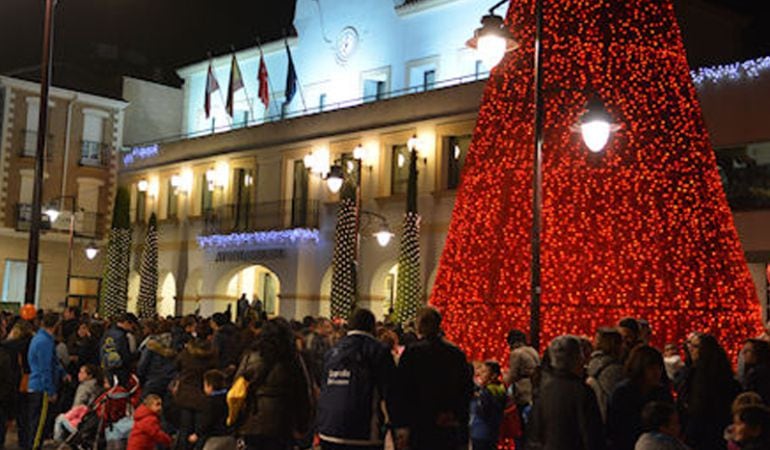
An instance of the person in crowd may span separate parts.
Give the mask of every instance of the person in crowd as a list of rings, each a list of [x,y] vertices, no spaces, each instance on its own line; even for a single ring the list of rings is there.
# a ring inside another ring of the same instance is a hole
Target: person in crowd
[[[325,360],[318,404],[318,431],[321,441],[321,448],[325,450],[371,450],[383,448],[383,430],[392,407],[393,384],[395,372],[394,361],[388,349],[374,337],[376,320],[372,312],[366,309],[357,309],[352,313],[349,323],[349,332],[328,352]]]
[[[522,417],[527,417],[533,401],[533,379],[540,364],[540,359],[537,350],[527,344],[527,335],[522,331],[517,329],[512,329],[507,336],[507,343],[510,350],[508,371],[504,379],[504,383],[512,387],[512,391],[514,401]]]
[[[421,450],[441,448],[448,450],[467,448],[468,439],[469,407],[473,391],[473,372],[463,352],[444,338],[441,328],[441,315],[435,308],[426,307],[419,312],[417,318],[417,332],[420,340],[406,348],[401,357],[397,371],[399,406],[393,421],[402,428],[398,433],[398,439],[402,446],[407,442],[410,450]]]
[[[59,314],[49,312],[44,315],[41,323],[41,327],[33,337],[28,350],[28,359],[30,368],[28,406],[29,418],[27,436],[28,441],[24,445],[25,449],[37,450],[42,447],[49,405],[56,402],[59,383],[65,372],[55,356],[55,339],[56,329],[59,323]]]
[[[472,450],[496,450],[506,402],[506,396],[505,387],[500,380],[501,374],[500,364],[495,361],[489,360],[479,364],[475,372],[476,384],[470,407],[470,436]]]
[[[245,406],[238,420],[238,432],[243,438],[247,449],[260,450],[287,450],[294,435],[305,435],[310,427],[311,411],[310,381],[295,346],[294,336],[286,320],[279,318],[268,320],[262,327],[260,334],[250,348],[243,356],[235,377],[243,376],[249,385]]]
[[[190,342],[178,356],[176,362],[176,369],[178,373],[178,384],[173,397],[175,406],[179,409],[179,436],[177,440],[177,449],[188,448],[192,447],[188,440],[189,436],[195,432],[197,422],[206,403],[206,397],[202,390],[204,374],[209,370],[217,368],[217,361],[216,354],[208,340],[197,339]]]
[[[206,405],[204,406],[194,434],[190,435],[188,441],[198,449],[206,447],[213,448],[225,448],[229,445],[234,444],[234,439],[228,436],[229,432],[226,422],[228,414],[228,408],[226,400],[227,390],[226,374],[219,370],[214,369],[206,372],[203,378],[203,391],[206,396]]]
[[[28,351],[34,332],[30,323],[24,320],[18,320],[11,328],[6,340],[3,341],[2,346],[10,355],[11,369],[7,376],[17,388],[11,407],[7,412],[11,418],[16,419],[17,441],[23,445],[28,442],[29,416],[27,408],[30,403],[28,389],[28,383],[30,371],[28,360]]]
[[[633,349],[626,362],[624,369],[625,378],[617,386],[610,397],[607,413],[607,429],[610,448],[614,450],[633,450],[636,441],[643,431],[642,422],[642,410],[646,404],[652,401],[673,403],[669,388],[662,384],[664,369],[662,354],[652,346],[640,345]]]
[[[742,350],[743,360],[745,365],[744,369],[743,390],[756,392],[760,395],[765,403],[770,405],[770,343],[759,339],[748,339]]]
[[[623,349],[622,360],[624,361],[630,354],[633,348],[640,344],[639,333],[640,335],[639,323],[635,318],[629,317],[619,320],[617,328],[623,338]]]
[[[211,327],[213,331],[213,345],[218,358],[218,367],[223,370],[227,371],[231,374],[234,372],[239,362],[239,357],[241,353],[240,342],[237,329],[225,314],[221,313],[215,313],[210,322]]]
[[[177,352],[181,352],[187,344],[197,337],[197,325],[198,325],[196,316],[192,315],[187,315],[181,319],[178,326],[172,327],[172,332],[174,348]]]
[[[152,394],[146,397],[134,414],[134,424],[130,433],[127,445],[126,450],[154,450],[158,447],[170,447],[172,443],[172,438],[162,430],[160,422],[160,417],[162,410],[162,399],[156,395]]]
[[[332,346],[332,335],[334,331],[334,325],[331,320],[324,318],[320,318],[316,320],[312,330],[308,334],[306,340],[307,355],[309,358],[311,366],[322,369],[324,365],[325,356]]]
[[[591,355],[587,368],[587,383],[594,390],[602,417],[603,421],[607,422],[607,408],[610,396],[618,384],[623,378],[623,365],[620,360],[623,349],[623,340],[621,334],[614,328],[602,328],[597,331],[595,339],[595,350]]]
[[[94,365],[88,364],[80,367],[77,378],[78,382],[78,386],[76,390],[72,406],[74,407],[82,405],[87,406],[91,404],[102,392],[102,375],[100,369]]]
[[[585,367],[579,339],[571,334],[554,338],[547,350],[548,367],[543,369],[539,394],[534,403],[528,439],[528,446],[543,450],[601,450],[605,449],[604,432],[600,413],[594,392],[584,381]]]
[[[650,324],[648,320],[641,318],[637,320],[639,328],[639,343],[645,345],[650,345],[650,341],[652,336],[652,329]]]
[[[673,343],[667,343],[664,349],[664,362],[667,378],[673,382],[677,379],[680,373],[685,368],[685,363],[682,359],[677,345]]]
[[[764,405],[763,399],[757,392],[744,392],[738,395],[732,403],[731,410],[733,418],[743,408],[749,406]],[[725,429],[724,438],[727,442],[727,450],[740,450],[740,445],[735,440],[733,422]]]
[[[679,389],[684,389],[677,397],[684,427],[685,443],[689,446],[701,450],[724,449],[725,443],[722,432],[731,421],[730,408],[732,402],[740,391],[740,386],[735,379],[726,352],[711,334],[692,334],[687,343],[688,350],[693,364],[687,375],[687,379]]]
[[[120,384],[125,387],[128,382],[132,360],[128,334],[132,326],[130,319],[127,314],[123,314],[114,318],[112,325],[107,330],[104,334],[100,342],[99,349],[99,357],[102,368],[110,379],[117,376]]]
[[[16,397],[17,386],[14,382],[14,377],[10,376],[12,370],[11,353],[0,345],[0,449],[5,449],[6,425],[10,418],[8,413],[11,411],[12,405]]]
[[[139,347],[140,354],[136,372],[141,382],[143,395],[155,394],[162,398],[166,395],[169,386],[176,374],[176,359],[177,353],[173,346],[173,340],[169,322],[149,320],[144,323],[146,337]]]
[[[765,450],[770,449],[770,411],[765,405],[751,405],[740,408],[733,416],[733,438],[735,442],[741,450]]]
[[[242,325],[244,320],[250,315],[248,313],[250,308],[249,301],[247,297],[246,293],[242,293],[242,294],[237,301],[236,306],[236,320],[239,325]]]
[[[633,450],[688,450],[687,446],[679,439],[681,431],[678,415],[676,408],[672,403],[654,401],[649,403],[643,408],[641,417],[645,433],[640,436],[635,445]]]
[[[61,334],[64,342],[68,342],[71,336],[75,334],[79,326],[79,311],[74,307],[66,307],[63,312],[62,317],[61,330]]]
[[[80,322],[75,333],[70,336],[68,340],[68,347],[73,367],[78,367],[89,364],[99,365],[99,349],[97,340],[94,338],[94,334],[89,326],[88,322]]]

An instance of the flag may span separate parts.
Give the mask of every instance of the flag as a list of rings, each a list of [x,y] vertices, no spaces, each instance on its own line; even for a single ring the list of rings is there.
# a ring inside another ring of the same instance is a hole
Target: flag
[[[243,79],[237,61],[236,55],[232,54],[231,67],[229,85],[227,97],[226,110],[229,116],[233,118],[234,106],[234,98],[235,92],[243,88],[244,88]]]
[[[258,75],[259,87],[258,94],[260,99],[266,108],[269,108],[270,96],[269,85],[267,68],[262,55],[260,51],[260,62]]]
[[[219,90],[219,85],[214,74],[212,63],[210,60],[207,77],[205,95],[204,108],[207,120],[210,116],[211,106],[211,96],[215,91]]]
[[[288,44],[286,44],[286,47],[288,59],[288,65],[286,82],[285,95],[285,103],[287,104],[291,102],[293,98],[296,93],[297,87],[297,78],[295,69],[294,65]]]

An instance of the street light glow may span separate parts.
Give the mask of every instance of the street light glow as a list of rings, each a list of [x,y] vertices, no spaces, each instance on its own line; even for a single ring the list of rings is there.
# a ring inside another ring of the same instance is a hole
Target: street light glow
[[[88,244],[88,245],[85,249],[85,254],[88,260],[93,260],[97,255],[99,251],[99,249],[93,241]]]
[[[376,239],[378,243],[382,247],[386,247],[389,243],[394,235],[394,234],[384,227],[383,229],[373,234]]]
[[[598,153],[602,151],[609,140],[611,132],[611,124],[604,120],[598,119],[580,125],[580,129],[583,140],[585,144],[591,152]]]
[[[328,176],[326,178],[327,185],[330,191],[335,194],[339,192],[342,186],[344,179],[344,175],[341,166],[337,165],[334,165],[330,167]]]
[[[504,38],[497,34],[489,33],[479,37],[477,43],[477,49],[481,60],[482,60],[486,67],[491,68],[496,66],[502,59],[506,51],[506,42]]]
[[[61,213],[57,208],[53,207],[48,207],[44,212],[49,218],[51,222],[51,223],[55,223]]]

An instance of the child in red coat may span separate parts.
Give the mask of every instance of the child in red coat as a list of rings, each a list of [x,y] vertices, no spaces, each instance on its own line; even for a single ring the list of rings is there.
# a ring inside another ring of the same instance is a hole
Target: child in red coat
[[[146,397],[143,403],[134,413],[134,424],[129,437],[126,450],[154,450],[157,445],[168,447],[171,445],[172,441],[171,437],[161,429],[159,417],[162,410],[162,399],[156,395],[152,394]]]

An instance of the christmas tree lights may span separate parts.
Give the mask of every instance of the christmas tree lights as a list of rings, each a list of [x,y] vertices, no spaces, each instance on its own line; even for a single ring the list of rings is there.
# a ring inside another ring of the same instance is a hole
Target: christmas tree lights
[[[358,233],[356,192],[356,188],[352,182],[345,180],[341,191],[337,214],[337,223],[335,229],[335,244],[332,262],[332,274],[330,303],[331,315],[333,319],[348,319],[356,303],[357,284],[356,275],[357,271],[356,258]]]
[[[705,129],[671,0],[564,0],[544,2],[543,56],[545,120],[542,268],[541,346],[564,332],[591,336],[598,327],[612,325],[623,316],[645,318],[653,325],[653,343],[681,342],[690,330],[713,332],[733,356],[742,340],[757,333],[760,328],[759,306],[717,170],[714,153]],[[443,311],[445,332],[474,358],[505,358],[507,330],[516,327],[527,331],[529,324],[532,203],[534,0],[511,0],[506,22],[521,44],[494,69],[487,84],[430,302]],[[570,129],[582,112],[589,90],[598,93],[621,128],[610,140],[604,154],[591,154]]]
[[[157,315],[158,267],[158,243],[157,220],[155,213],[152,213],[149,220],[140,267],[140,286],[138,300],[138,310],[140,318],[151,318]]]
[[[128,189],[119,186],[116,196],[111,229],[107,246],[107,256],[101,288],[100,299],[100,313],[108,318],[116,316],[126,312],[131,241],[130,217],[129,212],[130,199]]]
[[[395,312],[399,322],[404,324],[415,319],[417,311],[422,302],[422,287],[420,273],[420,216],[417,210],[417,149],[410,149],[410,155],[407,200],[403,231],[399,250],[397,282],[397,290]]]

